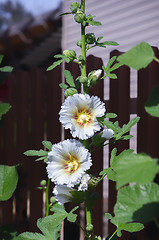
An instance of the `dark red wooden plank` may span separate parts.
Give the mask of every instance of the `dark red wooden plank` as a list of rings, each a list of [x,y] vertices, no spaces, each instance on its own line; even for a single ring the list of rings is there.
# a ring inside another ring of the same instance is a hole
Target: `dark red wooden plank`
[[[113,72],[117,75],[117,79],[110,79],[110,95],[109,108],[109,112],[117,113],[118,117],[114,121],[118,120],[119,121],[119,125],[121,126],[129,121],[130,116],[130,71],[128,67],[124,66],[123,66]],[[111,181],[109,181],[109,196],[108,205],[109,211],[112,215],[113,210],[116,200],[116,192],[115,183]],[[111,152],[112,148],[117,147],[118,154],[124,150],[129,148],[129,142],[127,141],[121,141],[117,143],[116,142],[115,146],[110,145],[110,150]],[[118,56],[122,53],[120,52],[116,50],[112,51],[109,57]],[[109,233],[111,234],[115,229],[113,225],[109,223]]]
[[[16,219],[18,227],[18,231],[21,232],[28,230],[27,207],[27,200],[29,188],[29,176],[28,174],[30,170],[30,163],[29,165],[30,160],[25,158],[27,157],[23,154],[26,149],[28,145],[29,123],[29,108],[28,110],[29,105],[28,98],[29,78],[29,74],[20,70],[15,71],[16,84],[15,89],[15,93],[16,105],[15,103],[16,114],[15,119],[16,117],[15,125],[16,123],[16,147],[15,145],[16,151],[16,164],[20,164],[19,169],[19,182],[18,187],[16,193]]]
[[[0,159],[1,157],[0,164],[2,164],[11,166],[15,165],[15,160],[14,137],[14,115],[15,111],[14,98],[15,93],[14,92],[15,81],[13,74],[12,74],[8,76],[9,86],[9,91],[7,97],[3,101],[9,103],[12,107],[7,114],[2,117],[1,124],[1,131],[0,129],[1,135],[2,144],[1,147],[1,154]],[[13,215],[13,196],[12,198],[4,202],[0,202],[0,207],[1,211],[0,222],[3,225],[11,224],[14,220]]]
[[[43,147],[41,142],[44,140],[44,71],[40,69],[32,69],[31,73],[30,74],[30,100],[29,98],[30,106],[30,135],[28,147],[30,149],[36,149],[38,150]],[[29,230],[33,231],[37,230],[36,225],[36,223],[37,219],[43,216],[43,195],[41,190],[37,189],[39,185],[41,180],[45,177],[45,164],[41,161],[35,162],[33,158],[28,159],[28,157],[26,157],[26,161],[30,162],[29,163],[28,170],[29,180],[30,207]]]

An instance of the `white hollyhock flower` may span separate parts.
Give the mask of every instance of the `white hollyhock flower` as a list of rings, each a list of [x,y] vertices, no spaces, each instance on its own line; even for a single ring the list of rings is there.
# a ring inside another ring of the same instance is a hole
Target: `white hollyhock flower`
[[[114,131],[111,129],[104,129],[102,135],[102,137],[107,139],[108,140],[112,138],[114,134]]]
[[[81,179],[86,170],[90,168],[92,164],[91,155],[88,151],[81,143],[76,140],[70,139],[61,142],[52,146],[52,151],[49,152],[48,155],[47,167],[46,167],[48,175],[52,182],[56,183],[54,184],[67,185],[68,187],[72,187],[80,182]]]
[[[55,185],[54,190],[53,188],[53,193],[56,197],[56,201],[60,204],[62,205],[63,204],[69,202],[71,202],[72,196],[71,191],[74,191],[73,188],[70,188],[65,185]]]
[[[78,191],[86,191],[88,189],[88,185],[90,178],[91,177],[87,174],[84,174],[82,177],[81,182],[78,188]]]
[[[83,140],[83,139],[87,139],[93,136],[95,132],[99,131],[100,130],[100,126],[96,118],[96,117],[100,117],[104,115],[106,110],[105,108],[105,104],[102,102],[100,100],[97,96],[90,96],[87,94],[74,94],[73,96],[69,96],[62,105],[60,112],[60,116],[59,120],[63,125],[65,129],[70,129],[71,133],[73,137],[77,137]]]

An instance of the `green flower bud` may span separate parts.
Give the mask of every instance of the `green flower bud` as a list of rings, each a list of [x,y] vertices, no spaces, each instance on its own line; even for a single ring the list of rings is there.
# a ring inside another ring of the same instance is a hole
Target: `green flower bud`
[[[85,36],[86,43],[89,44],[94,44],[96,40],[94,33],[87,33]]]
[[[73,50],[65,50],[63,53],[64,55],[72,61],[75,59],[76,59],[76,52]]]
[[[76,45],[82,48],[82,42],[79,38],[79,40],[77,40]]]
[[[83,22],[85,19],[86,15],[80,10],[78,10],[74,17],[75,21],[78,23],[83,23]]]
[[[46,180],[42,180],[40,183],[40,186],[46,186]]]
[[[70,11],[71,9],[72,13],[76,13],[79,8],[80,10],[80,6],[81,7],[79,2],[73,2],[70,6]]]
[[[74,88],[70,88],[65,90],[65,95],[66,97],[71,96],[73,96],[76,92],[77,94],[77,90]]]
[[[87,83],[88,79],[88,78],[84,76],[80,76],[79,79],[79,81],[83,84]]]
[[[51,204],[52,203],[55,203],[56,201],[56,197],[53,197],[53,195],[50,199]]]
[[[96,70],[94,70],[88,74],[88,78],[90,81],[90,82],[92,85],[96,83],[101,76],[102,72],[102,70],[100,69]]]
[[[92,232],[93,230],[93,225],[91,224],[87,224],[86,229],[88,232]]]

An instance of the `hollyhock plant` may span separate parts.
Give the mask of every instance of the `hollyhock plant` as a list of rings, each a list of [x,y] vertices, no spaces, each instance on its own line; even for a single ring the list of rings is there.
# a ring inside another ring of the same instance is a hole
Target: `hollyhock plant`
[[[100,100],[97,96],[90,96],[87,94],[74,94],[73,96],[69,96],[62,105],[60,112],[60,117],[59,119],[65,129],[70,129],[71,133],[73,137],[77,137],[82,140],[87,139],[93,136],[95,132],[99,131],[100,130],[100,126],[96,118],[98,117],[102,117],[105,113],[106,109],[105,108],[105,104],[102,102]]]
[[[80,182],[80,181],[86,170],[90,168],[92,164],[91,155],[88,151],[81,143],[76,140],[70,139],[68,139],[61,142],[52,146],[52,151],[49,152],[48,155],[47,167],[46,167],[48,175],[52,182],[56,184],[63,184],[69,186],[67,187],[72,187]]]

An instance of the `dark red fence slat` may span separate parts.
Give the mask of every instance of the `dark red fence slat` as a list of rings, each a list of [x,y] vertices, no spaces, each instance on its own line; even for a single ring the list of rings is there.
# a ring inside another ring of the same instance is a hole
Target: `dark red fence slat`
[[[8,78],[9,82],[9,91],[7,96],[5,100],[3,101],[9,103],[12,107],[7,114],[2,117],[1,124],[0,133],[1,131],[2,144],[1,153],[2,153],[0,157],[1,159],[0,164],[8,165],[11,166],[15,165],[14,159],[15,159],[14,139],[14,128],[15,130],[14,121],[15,112],[14,105],[14,100],[15,102],[14,95],[14,85],[15,87],[14,77],[11,73]],[[0,209],[2,216],[0,223],[2,225],[12,224],[14,220],[13,215],[13,197],[8,200],[3,202],[0,202]]]
[[[124,66],[123,66],[113,72],[117,75],[117,79],[110,79],[110,93],[109,112],[111,112],[116,113],[118,116],[116,120],[115,118],[115,122],[117,119],[121,128],[123,124],[128,123],[130,116],[130,71],[128,67]],[[109,181],[109,194],[108,205],[109,211],[112,215],[113,211],[113,208],[115,204],[116,200],[116,194],[115,183],[111,181]],[[117,143],[116,142],[115,146],[110,146],[110,151],[111,151],[113,147],[117,147],[118,153],[118,154],[125,149],[128,149],[129,145],[129,141],[121,141]],[[114,50],[109,57],[118,56],[122,53],[120,51]],[[111,234],[114,230],[115,229],[113,225],[109,223],[109,233]]]
[[[33,69],[30,75],[30,92],[31,96],[30,103],[30,130],[29,149],[36,149],[38,150],[43,147],[41,142],[44,140],[44,71],[43,71],[39,69]],[[35,162],[34,159],[28,159],[28,157],[26,157],[30,164],[29,169],[29,178],[30,184],[29,182],[30,194],[30,216],[29,220],[30,228],[29,226],[30,231],[34,231],[37,230],[36,225],[36,223],[37,219],[43,216],[43,208],[42,195],[42,191],[36,188],[39,186],[41,180],[44,178],[45,174],[45,166],[43,162],[44,161]]]
[[[18,226],[18,231],[21,232],[28,230],[27,211],[27,202],[29,187],[28,185],[29,183],[28,173],[30,168],[30,159],[26,159],[26,158],[23,153],[26,151],[26,147],[28,146],[29,118],[29,104],[28,99],[29,77],[29,73],[25,72],[18,70],[19,71],[15,71],[15,76],[16,86],[14,90],[15,92],[16,103],[14,107],[15,107],[16,111],[16,147],[15,145],[16,151],[16,158],[15,160],[16,164],[20,164],[19,169],[19,178],[18,187],[16,193],[16,218]]]
[[[138,73],[138,93],[137,110],[138,114],[141,118],[138,124],[137,133],[137,148],[138,152],[144,152],[151,156],[155,158],[159,158],[158,142],[159,130],[159,119],[151,116],[145,112],[144,106],[151,92],[152,88],[159,84],[159,64],[154,61],[145,69],[141,69]],[[137,240],[148,240],[152,239],[152,236],[155,240],[159,239],[159,232],[156,227],[154,223],[150,222],[152,223],[147,224],[145,228],[142,232],[136,234],[137,236]],[[157,48],[153,48],[156,57],[159,58],[159,51]],[[159,184],[158,176],[156,180]]]

